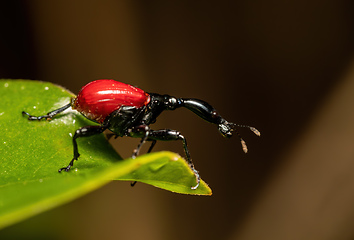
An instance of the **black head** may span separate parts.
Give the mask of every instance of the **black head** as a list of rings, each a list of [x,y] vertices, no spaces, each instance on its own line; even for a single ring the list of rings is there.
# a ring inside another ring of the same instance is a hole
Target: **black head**
[[[224,137],[229,138],[233,136],[233,133],[237,133],[236,134],[240,139],[242,146],[244,152],[247,153],[248,150],[245,142],[237,131],[235,131],[236,126],[237,127],[241,127],[250,129],[252,132],[258,136],[260,136],[260,133],[256,128],[245,125],[240,125],[228,122],[227,121],[223,119],[218,125],[218,129],[219,131]]]

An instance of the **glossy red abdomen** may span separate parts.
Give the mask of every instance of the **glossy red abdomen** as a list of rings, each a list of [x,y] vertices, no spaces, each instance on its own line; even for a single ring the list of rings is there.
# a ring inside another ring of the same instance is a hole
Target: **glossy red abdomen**
[[[102,124],[108,115],[117,110],[122,106],[132,106],[139,108],[147,104],[150,100],[150,96],[142,90],[133,86],[113,80],[97,80],[87,84],[82,88],[77,96],[73,101],[72,108],[77,110],[89,119],[95,121]]]

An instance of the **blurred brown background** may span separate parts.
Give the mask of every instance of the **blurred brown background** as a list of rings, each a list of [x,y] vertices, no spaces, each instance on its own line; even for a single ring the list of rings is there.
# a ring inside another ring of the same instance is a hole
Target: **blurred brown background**
[[[34,79],[58,83],[77,93],[84,84],[95,79],[114,79],[140,87],[149,92],[167,93],[175,96],[200,98],[209,102],[228,120],[257,127],[262,133],[261,139],[244,129],[239,130],[249,147],[249,153],[244,155],[237,137],[229,140],[221,138],[215,127],[205,122],[186,110],[164,113],[152,128],[170,128],[179,130],[187,137],[193,160],[203,179],[210,184],[214,194],[210,197],[201,197],[178,195],[142,184],[132,188],[125,182],[114,182],[75,201],[0,231],[0,239],[253,239],[354,239],[354,58],[354,22],[352,1],[337,0],[307,1],[298,0],[242,1],[119,1],[110,0],[94,1],[32,1],[1,2],[0,27],[0,77]],[[114,144],[124,157],[128,157],[139,140],[119,139]],[[170,150],[184,154],[181,143],[158,143],[155,150]]]

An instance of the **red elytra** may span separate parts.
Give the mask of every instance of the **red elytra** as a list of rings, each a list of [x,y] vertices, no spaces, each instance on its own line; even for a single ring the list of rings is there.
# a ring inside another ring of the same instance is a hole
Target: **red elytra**
[[[77,96],[73,101],[72,108],[77,110],[89,119],[97,122],[102,124],[108,115],[117,110],[122,106],[132,106],[139,108],[149,103],[150,99],[149,94],[140,89],[130,85],[113,80],[96,80],[85,85],[80,91]]]

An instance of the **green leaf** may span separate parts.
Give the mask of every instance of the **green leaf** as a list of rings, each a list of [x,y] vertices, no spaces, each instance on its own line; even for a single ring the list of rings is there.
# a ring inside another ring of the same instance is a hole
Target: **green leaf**
[[[194,190],[190,187],[196,185],[196,180],[186,161],[177,154],[169,152],[162,152],[158,153],[154,153],[153,161],[149,158],[140,157],[132,161],[141,166],[130,173],[118,178],[120,180],[133,181],[137,181],[153,185],[153,186],[179,193],[199,195],[211,195],[211,190],[206,183],[202,179],[198,188]],[[153,154],[147,154],[144,156],[150,156]],[[158,154],[162,154],[159,157]],[[138,159],[140,161],[134,161]]]
[[[58,169],[66,166],[72,158],[72,133],[82,126],[95,124],[75,111],[68,110],[49,121],[30,121],[20,114],[23,110],[38,116],[60,107],[68,103],[73,94],[62,88],[51,83],[23,80],[0,80],[0,94],[1,98],[0,111],[0,123],[1,127],[0,144],[1,161],[0,176],[0,228],[4,227],[72,200],[100,187],[114,179],[144,182],[169,191],[186,194],[203,195],[211,195],[211,190],[203,180],[197,190],[189,189],[196,184],[195,177],[185,161],[177,154],[169,152],[161,152],[143,155],[135,159],[123,160],[111,146],[102,134],[86,138],[78,139],[79,150],[81,154],[79,161],[75,161],[73,169],[69,172],[57,173]]]

